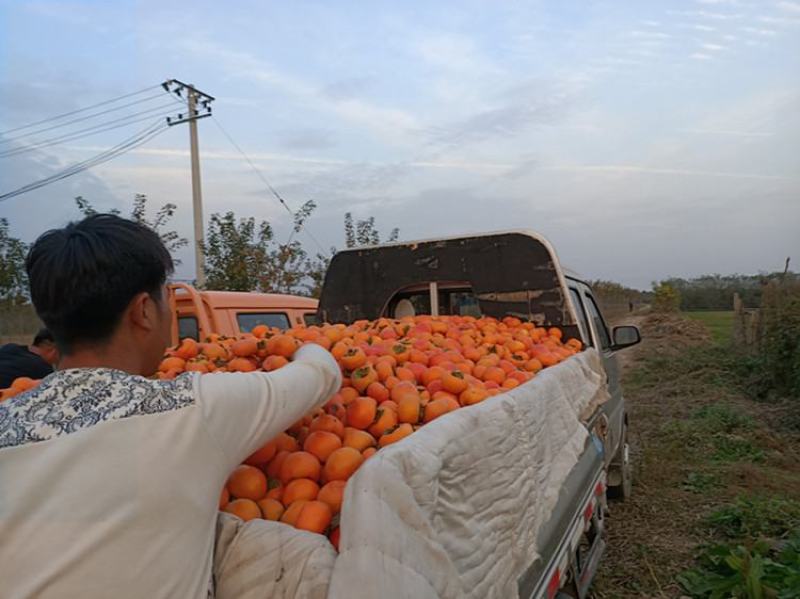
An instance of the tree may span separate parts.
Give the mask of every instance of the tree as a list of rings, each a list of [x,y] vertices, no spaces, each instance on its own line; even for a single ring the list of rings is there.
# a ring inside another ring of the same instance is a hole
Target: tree
[[[266,271],[270,246],[273,241],[273,232],[269,222],[263,221],[258,225],[253,217],[237,219],[233,211],[229,211],[224,214],[211,214],[203,250],[205,261],[206,287],[210,289],[236,291],[254,291],[259,289],[262,276]]]
[[[345,244],[347,248],[352,248],[361,246],[376,245],[381,244],[381,237],[379,231],[377,230],[375,217],[369,217],[363,220],[354,220],[351,212],[347,212],[344,217]],[[391,243],[397,241],[399,237],[399,229],[395,228],[390,231],[386,243]]]
[[[763,273],[756,275],[742,275],[738,274],[728,275],[705,275],[691,279],[673,278],[663,281],[677,290],[681,296],[681,309],[686,311],[703,309],[727,311],[733,309],[733,300],[734,294],[738,294],[746,307],[753,308],[759,306],[762,300],[762,292],[769,281],[776,280],[799,281],[800,277],[787,269],[786,272]]]
[[[268,221],[257,222],[253,217],[238,219],[233,212],[211,215],[204,249],[207,289],[254,291],[319,296],[331,257],[336,251],[335,247],[330,248],[329,256],[323,250],[311,256],[297,237],[317,207],[313,200],[309,200],[294,213],[291,235],[285,243],[277,241],[271,225]],[[380,235],[375,225],[375,217],[356,221],[349,212],[345,216],[345,243],[348,248],[380,243]],[[400,233],[395,228],[388,237],[388,241],[395,241]]]
[[[233,212],[228,212],[224,215],[213,214],[210,219],[204,253],[208,289],[217,289],[295,294],[313,294],[318,291],[322,280],[320,254],[314,259],[310,258],[300,242],[294,238],[302,229],[306,221],[317,207],[311,199],[298,209],[293,217],[293,226],[291,235],[285,243],[279,243],[269,222],[265,221],[257,223],[254,217],[237,219]]]
[[[157,210],[154,219],[150,220],[147,217],[147,203],[148,199],[145,194],[135,194],[133,205],[129,218],[154,230],[160,237],[168,251],[174,256],[176,251],[188,245],[188,239],[181,237],[175,230],[163,230],[174,215],[177,208],[177,204],[167,203]],[[90,202],[81,196],[76,196],[75,201],[79,211],[84,217],[97,214],[97,211]],[[112,208],[109,213],[119,215],[121,211]],[[181,261],[173,257],[174,264],[179,265]]]
[[[331,247],[329,256],[318,252],[315,257],[307,261],[307,270],[308,282],[306,283],[308,294],[312,297],[318,298],[320,297],[326,273],[330,264],[332,255],[336,253],[336,247]]]
[[[308,275],[309,260],[307,253],[300,242],[293,238],[300,233],[306,221],[316,208],[316,204],[312,199],[302,205],[293,215],[293,226],[291,234],[287,242],[283,244],[273,243],[269,251],[267,264],[269,268],[260,276],[259,287],[264,292],[295,294],[307,292],[307,286],[305,282]]]
[[[22,303],[27,299],[29,291],[27,275],[25,267],[25,259],[28,247],[25,243],[9,234],[9,224],[7,218],[0,218],[0,302],[17,304]]]
[[[680,306],[681,298],[679,291],[667,282],[662,282],[658,284],[653,283],[653,309],[658,312],[677,312]]]

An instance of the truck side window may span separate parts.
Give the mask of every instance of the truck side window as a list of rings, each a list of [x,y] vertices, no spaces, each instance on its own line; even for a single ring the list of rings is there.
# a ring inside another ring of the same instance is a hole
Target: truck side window
[[[609,334],[604,321],[593,297],[585,293],[586,304],[587,310],[594,325],[594,328],[598,336],[600,345],[602,349],[606,349],[610,347],[611,343]]]
[[[584,341],[587,346],[593,346],[593,341],[591,335],[590,329],[588,325],[587,318],[579,293],[575,289],[570,287],[570,295],[576,311],[579,322],[579,328],[584,338]]]
[[[239,328],[242,333],[250,332],[254,328],[259,325],[264,325],[271,327],[282,329],[288,329],[290,326],[290,322],[286,313],[243,313],[241,312],[237,314],[237,321]]]
[[[199,341],[199,331],[197,318],[193,316],[178,317],[178,333],[179,339],[190,338]]]

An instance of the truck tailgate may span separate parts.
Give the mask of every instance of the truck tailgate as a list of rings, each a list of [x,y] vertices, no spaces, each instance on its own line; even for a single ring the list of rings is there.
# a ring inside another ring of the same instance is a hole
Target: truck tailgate
[[[412,436],[374,455],[348,483],[341,523],[340,553],[335,562],[328,599],[387,597],[512,597],[518,594],[518,583],[536,559],[542,535],[546,533],[563,488],[592,443],[582,420],[608,399],[600,358],[594,350],[589,350],[543,372],[527,384],[466,409],[458,410],[422,428]]]

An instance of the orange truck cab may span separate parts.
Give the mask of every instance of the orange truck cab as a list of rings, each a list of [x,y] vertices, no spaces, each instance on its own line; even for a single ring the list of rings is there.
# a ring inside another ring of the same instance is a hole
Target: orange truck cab
[[[183,283],[174,283],[169,285],[169,299],[171,312],[174,316],[172,326],[172,343],[178,343],[180,339],[188,337],[198,340],[204,339],[212,333],[228,336],[237,336],[242,333],[246,333],[256,326],[262,324],[283,329],[299,325],[308,325],[316,323],[317,300],[293,295],[221,291],[202,291]]]

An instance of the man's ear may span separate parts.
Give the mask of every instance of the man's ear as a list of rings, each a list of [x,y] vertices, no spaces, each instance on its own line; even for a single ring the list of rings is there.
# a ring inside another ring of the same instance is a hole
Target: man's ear
[[[148,292],[143,292],[136,295],[129,304],[128,312],[130,321],[133,326],[148,331],[152,330],[156,325],[156,320],[157,316],[154,301]]]
[[[60,352],[55,344],[49,344],[46,348],[46,360],[51,364],[56,364],[60,359]]]

